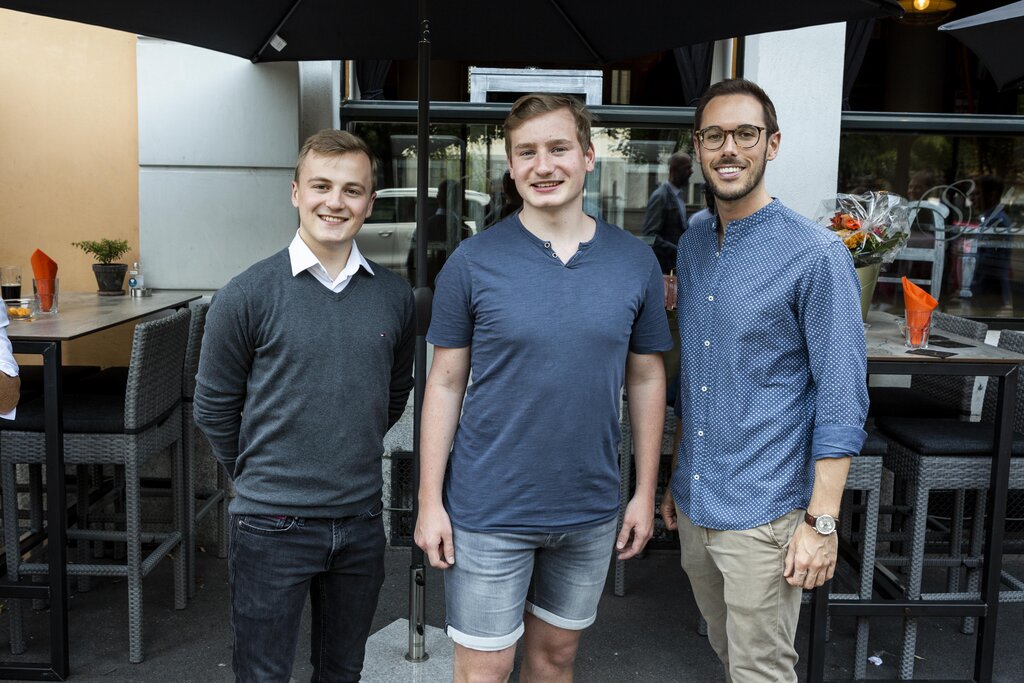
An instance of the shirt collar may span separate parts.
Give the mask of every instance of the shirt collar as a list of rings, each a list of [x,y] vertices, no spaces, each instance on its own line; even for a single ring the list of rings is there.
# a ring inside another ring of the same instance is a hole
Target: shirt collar
[[[288,248],[293,277],[313,268],[319,268],[326,276],[326,270],[312,251],[301,238],[298,229]],[[371,275],[375,275],[369,263],[359,250],[355,240],[353,241],[348,261],[337,279],[354,274],[361,266]]]

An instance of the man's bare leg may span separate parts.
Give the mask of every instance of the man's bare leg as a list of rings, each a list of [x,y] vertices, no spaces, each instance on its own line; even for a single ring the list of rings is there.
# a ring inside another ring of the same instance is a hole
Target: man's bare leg
[[[470,649],[456,643],[454,653],[454,672],[453,679],[454,683],[504,683],[508,680],[514,666],[515,645],[498,651],[482,651]]]
[[[568,630],[556,627],[538,618],[529,612],[524,615],[525,633],[523,638],[524,648],[521,676],[521,683],[569,683],[573,681],[575,659],[582,632],[578,630]]]

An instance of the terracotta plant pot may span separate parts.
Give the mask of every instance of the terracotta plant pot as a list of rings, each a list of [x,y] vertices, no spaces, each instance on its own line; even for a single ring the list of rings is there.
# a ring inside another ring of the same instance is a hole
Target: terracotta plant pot
[[[98,289],[98,294],[102,296],[117,296],[125,294],[124,287],[124,282],[127,271],[127,265],[122,263],[114,263],[110,264],[93,264],[92,267],[96,278]]]

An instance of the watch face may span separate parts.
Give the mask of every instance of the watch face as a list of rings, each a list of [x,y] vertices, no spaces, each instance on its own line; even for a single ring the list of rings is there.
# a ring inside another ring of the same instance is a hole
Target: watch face
[[[834,518],[829,515],[822,515],[817,518],[815,525],[817,532],[823,535],[828,535],[834,532],[836,528],[836,523]]]

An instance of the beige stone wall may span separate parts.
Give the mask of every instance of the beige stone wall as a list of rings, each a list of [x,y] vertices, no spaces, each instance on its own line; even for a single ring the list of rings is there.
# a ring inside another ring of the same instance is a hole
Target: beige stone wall
[[[23,274],[23,292],[31,292],[30,254],[40,248],[58,262],[62,291],[95,291],[91,258],[70,244],[75,240],[107,238],[128,240],[133,250],[124,258],[129,264],[138,257],[138,137],[136,79],[136,39],[134,35],[0,9],[0,237],[0,264],[20,264]],[[67,363],[126,364],[130,345],[130,328],[125,326],[65,345],[64,356]]]

